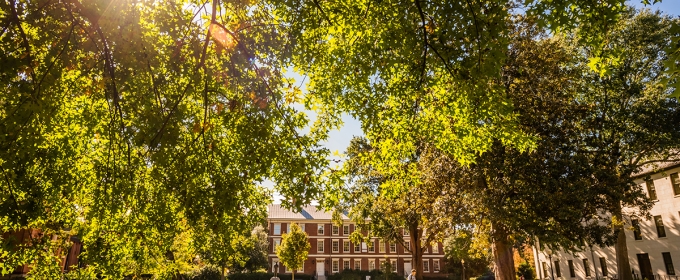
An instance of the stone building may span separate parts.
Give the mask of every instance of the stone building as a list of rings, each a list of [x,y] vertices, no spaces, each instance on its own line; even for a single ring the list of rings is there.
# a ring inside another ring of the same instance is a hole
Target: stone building
[[[636,279],[663,280],[680,280],[680,271],[677,267],[680,261],[680,161],[660,166],[656,166],[645,169],[635,175],[636,182],[655,203],[650,212],[652,217],[648,220],[627,216],[625,229],[630,266]],[[535,250],[535,264],[537,269],[536,273],[539,279],[617,279],[617,267],[614,247],[606,247],[602,248],[595,246],[591,249],[586,247],[582,252],[572,253],[546,250],[542,251]],[[541,247],[536,243],[536,249]],[[623,213],[630,212],[624,209]]]

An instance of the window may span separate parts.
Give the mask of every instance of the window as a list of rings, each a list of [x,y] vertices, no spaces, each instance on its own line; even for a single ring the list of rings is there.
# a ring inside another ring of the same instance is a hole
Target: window
[[[633,231],[635,240],[642,240],[641,233],[640,229],[639,222],[637,219],[633,219],[631,222],[633,227]]]
[[[297,224],[300,226],[302,232],[305,232],[306,230],[306,228],[304,223]]]
[[[645,181],[647,188],[647,190],[649,198],[653,200],[657,200],[658,199],[657,196],[653,180],[652,179],[648,179]]]
[[[274,246],[273,251],[276,252],[277,252],[277,247],[281,244],[281,240],[279,239],[274,239]]]
[[[369,260],[369,271],[375,270],[376,269],[375,265],[375,261],[373,260]]]
[[[322,240],[317,240],[317,252],[323,253],[324,251],[324,241]]]
[[[391,243],[389,244],[390,252],[391,253],[397,252],[396,251],[396,243]]]
[[[350,233],[350,226],[348,225],[343,225],[343,235],[349,235]]]
[[[440,270],[440,264],[439,260],[433,260],[433,266],[434,272],[439,272]]]
[[[384,271],[386,268],[386,262],[385,260],[381,260],[380,263],[380,270]]]
[[[586,277],[590,277],[591,275],[591,273],[589,265],[589,261],[590,260],[586,259],[581,260],[583,261],[584,268]]]
[[[606,261],[607,260],[603,257],[599,258],[599,259],[601,267],[602,274],[603,276],[607,276],[608,275],[608,271]]]
[[[381,253],[385,253],[385,242],[381,240],[379,240],[379,252]]]
[[[359,243],[355,243],[354,246],[354,252],[356,253],[361,251],[361,244]]]
[[[392,272],[396,273],[397,271],[397,262],[396,260],[392,260],[391,263]]]
[[[348,240],[343,240],[343,252],[350,252],[350,241]]]
[[[545,275],[547,277],[548,274],[549,276],[547,266],[545,262],[542,262],[543,275]]]
[[[333,240],[332,243],[332,251],[335,252],[339,252],[339,241],[337,240]]]
[[[433,244],[432,247],[432,253],[437,254],[439,253],[439,248],[438,244]]]
[[[674,195],[680,195],[680,179],[677,172],[670,175],[670,176],[673,189]]]
[[[409,251],[410,251],[411,247],[410,245],[410,241],[405,241],[404,244],[405,249]]]
[[[559,261],[555,261],[554,264],[555,264],[554,268],[555,268],[556,275],[557,277],[561,277],[561,272],[560,268]]]
[[[274,230],[273,235],[280,235],[281,233],[281,224],[279,223],[275,223],[274,226]]]
[[[332,235],[339,235],[339,230],[338,226],[334,225],[332,225]]]
[[[407,229],[403,229],[403,236],[409,236],[410,234],[409,230]]]
[[[423,248],[423,253],[428,253],[429,250],[427,249],[429,249],[428,246],[425,246],[424,250]]]
[[[664,237],[666,237],[665,229],[663,223],[662,217],[660,216],[654,216],[654,220],[656,227],[657,233],[659,238]]]
[[[675,275],[675,272],[670,252],[663,252],[662,255],[663,257],[667,275]]]
[[[429,260],[424,260],[423,263],[423,271],[425,272],[429,272]]]
[[[339,272],[339,261],[337,260],[333,260],[332,263],[332,272],[335,273]]]
[[[368,245],[368,251],[372,253],[375,252],[375,244],[373,244],[377,241],[372,241],[374,242],[370,242]]]
[[[343,270],[349,270],[350,268],[350,261],[348,260],[344,260],[343,263]]]
[[[324,235],[324,226],[323,224],[319,224],[318,226],[317,224],[317,235]]]
[[[355,260],[354,263],[354,270],[361,270],[361,261],[359,260]]]
[[[575,276],[574,265],[572,260],[568,260],[569,271],[570,273],[570,278],[571,276],[573,278],[577,276]]]

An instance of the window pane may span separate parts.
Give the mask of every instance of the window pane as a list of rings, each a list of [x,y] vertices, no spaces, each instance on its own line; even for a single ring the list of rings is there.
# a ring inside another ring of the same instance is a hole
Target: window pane
[[[586,276],[587,277],[589,277],[591,274],[589,264],[589,260],[587,259],[583,259],[583,263]]]
[[[361,270],[361,261],[359,260],[355,260],[355,265],[354,269],[357,270]]]
[[[680,179],[677,172],[670,175],[670,176],[673,189],[674,195],[680,195]]]
[[[423,263],[423,268],[424,272],[429,272],[429,260],[424,260]]]
[[[344,225],[343,228],[343,235],[348,235],[350,234],[349,229],[350,228],[349,225]]]
[[[332,248],[333,252],[339,252],[339,241],[335,240],[333,240],[332,243]]]
[[[608,271],[606,261],[607,260],[603,257],[601,257],[600,260],[601,269],[603,277],[608,275]]]
[[[667,275],[675,275],[675,272],[670,252],[663,252],[662,254],[664,261]]]
[[[397,272],[397,262],[398,261],[394,260],[392,261],[391,262],[392,270],[393,272]]]
[[[390,253],[392,253],[396,252],[396,244],[394,243],[390,243]]]
[[[354,250],[355,254],[356,252],[360,252],[361,248],[360,247],[360,243],[355,243],[354,246]]]
[[[332,263],[332,271],[334,272],[338,272],[339,270],[339,261],[337,260],[333,260]]]
[[[349,252],[350,250],[350,244],[349,240],[344,240],[343,243],[343,252]]]
[[[324,252],[324,241],[322,240],[318,240],[317,243],[317,252]]]
[[[440,265],[439,260],[434,260],[433,263],[433,267],[435,272],[441,271],[440,270]]]
[[[349,270],[350,268],[350,262],[349,260],[345,260],[344,262],[343,260],[343,270]]]
[[[650,199],[655,200],[657,200],[657,196],[653,180],[649,179],[650,180],[646,180],[647,191]]]
[[[555,269],[556,275],[557,277],[561,277],[561,272],[560,268],[559,261],[555,261],[554,263],[555,265]]]
[[[640,228],[639,223],[639,221],[635,219],[634,218],[631,222],[633,227],[633,231],[635,240],[642,240]]]
[[[664,226],[663,221],[661,216],[654,216],[654,219],[657,231],[658,237],[666,237],[665,229]]]
[[[575,274],[573,262],[572,260],[568,260],[569,271],[570,273],[570,277],[576,277]]]
[[[439,253],[439,248],[438,244],[433,244],[432,247],[432,253],[436,253],[435,254]]]
[[[337,235],[339,234],[339,230],[338,226],[334,225],[332,225],[332,233],[333,235]]]
[[[275,225],[274,223],[274,235],[280,235],[281,233],[281,224],[276,223]]]
[[[373,260],[369,260],[369,269],[370,271],[375,270],[375,261]]]

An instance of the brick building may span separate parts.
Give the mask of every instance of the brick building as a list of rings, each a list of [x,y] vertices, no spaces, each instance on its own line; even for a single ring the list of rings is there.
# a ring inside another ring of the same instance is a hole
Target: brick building
[[[399,275],[407,275],[413,267],[411,253],[399,244],[391,243],[382,241],[378,238],[372,238],[372,247],[365,243],[354,244],[349,240],[349,236],[355,229],[355,225],[351,223],[348,217],[344,215],[342,217],[345,222],[340,228],[331,223],[332,213],[317,211],[315,206],[306,206],[299,214],[285,209],[278,205],[270,205],[268,218],[269,228],[269,249],[268,253],[269,271],[273,272],[274,266],[278,261],[274,248],[280,243],[282,234],[286,233],[291,223],[297,223],[308,234],[311,245],[309,253],[302,270],[297,272],[309,275],[317,275],[319,280],[324,280],[326,275],[340,272],[346,269],[361,270],[369,270],[380,269],[388,260],[392,265],[393,271]],[[428,246],[423,255],[424,276],[434,276],[441,275],[444,267],[444,255],[442,243],[437,243],[436,245]],[[287,268],[280,264],[278,273],[291,273]],[[409,238],[407,231],[404,239],[408,242]]]

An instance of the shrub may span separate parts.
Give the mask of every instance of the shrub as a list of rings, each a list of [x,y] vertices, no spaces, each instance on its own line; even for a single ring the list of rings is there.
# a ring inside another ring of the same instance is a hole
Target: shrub
[[[522,275],[523,277],[524,275],[524,280],[534,280],[535,278],[535,272],[533,268],[530,264],[525,261],[521,263],[520,263],[518,267],[517,274],[517,278],[520,279]]]
[[[259,272],[254,272],[250,273],[235,273],[228,276],[228,280],[270,280],[274,275],[273,273]],[[313,275],[300,274],[296,273],[295,275],[295,279],[308,280],[313,280]],[[291,280],[291,274],[278,274],[277,276],[281,280]]]

